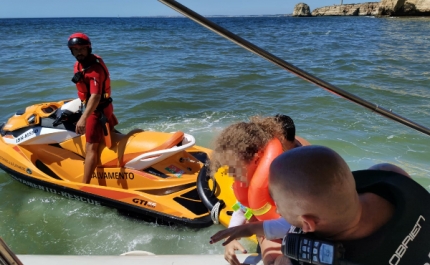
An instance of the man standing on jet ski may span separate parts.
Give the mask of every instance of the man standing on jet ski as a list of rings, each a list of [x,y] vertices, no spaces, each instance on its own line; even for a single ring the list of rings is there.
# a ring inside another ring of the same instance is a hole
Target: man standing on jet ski
[[[95,171],[98,161],[98,148],[100,143],[105,139],[106,146],[110,148],[110,132],[118,122],[113,114],[113,108],[111,96],[110,78],[108,70],[101,57],[92,53],[91,41],[87,35],[83,33],[73,33],[68,40],[68,46],[72,54],[77,60],[74,66],[74,75],[72,80],[76,85],[78,91],[78,95],[85,107],[81,117],[76,125],[76,133],[86,135],[86,153],[84,171],[83,183],[89,184],[93,173]]]

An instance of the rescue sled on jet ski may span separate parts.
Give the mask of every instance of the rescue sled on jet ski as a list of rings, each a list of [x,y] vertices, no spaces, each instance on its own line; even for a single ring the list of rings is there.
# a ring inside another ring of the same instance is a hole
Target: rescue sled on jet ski
[[[116,131],[111,133],[111,147],[107,148],[104,144],[100,144],[99,153],[99,163],[92,176],[90,184],[82,184],[86,141],[85,135],[75,134],[75,125],[82,113],[80,99],[73,100],[44,103],[27,107],[24,111],[18,112],[5,123],[0,126],[1,135],[0,142],[0,167],[18,181],[31,187],[98,206],[110,206],[130,215],[147,219],[157,219],[158,223],[180,224],[192,227],[205,227],[217,222],[228,224],[231,207],[235,202],[231,186],[232,182],[231,178],[224,178],[222,184],[216,182],[207,177],[205,165],[211,150],[196,145],[194,136],[179,131],[174,133],[133,130],[124,135]]]

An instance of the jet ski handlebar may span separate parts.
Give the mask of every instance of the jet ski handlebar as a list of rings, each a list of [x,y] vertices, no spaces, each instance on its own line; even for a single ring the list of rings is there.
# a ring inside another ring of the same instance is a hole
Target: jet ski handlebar
[[[76,118],[76,116],[80,116],[82,113],[82,108],[83,108],[81,100],[79,98],[77,99],[71,100],[65,103],[61,108],[56,110],[55,115],[56,115],[56,119],[54,120],[53,125],[55,127],[61,124],[65,121],[70,121],[71,117]]]

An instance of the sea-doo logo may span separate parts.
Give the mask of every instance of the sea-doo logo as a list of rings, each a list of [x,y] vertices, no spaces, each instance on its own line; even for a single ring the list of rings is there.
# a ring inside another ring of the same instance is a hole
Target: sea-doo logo
[[[425,221],[425,218],[421,215],[420,215],[415,225],[412,229],[410,233],[406,236],[391,258],[390,257],[389,264],[391,265],[395,265],[399,264],[399,263],[406,252],[407,251],[409,242],[414,240],[420,231],[421,229],[420,221]]]
[[[31,169],[27,168],[26,171],[27,173],[31,175],[32,173]]]

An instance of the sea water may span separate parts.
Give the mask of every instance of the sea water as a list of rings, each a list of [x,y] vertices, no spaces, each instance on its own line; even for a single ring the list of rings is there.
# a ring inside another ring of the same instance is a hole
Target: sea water
[[[429,190],[430,180],[430,136],[388,119],[315,86],[255,55],[185,18],[78,18],[0,19],[0,94],[0,120],[5,121],[17,111],[35,103],[76,98],[76,88],[72,82],[74,58],[67,47],[68,36],[81,30],[89,35],[93,44],[93,52],[102,56],[111,73],[115,113],[121,123],[116,128],[125,133],[134,128],[171,132],[180,130],[195,136],[198,144],[210,148],[213,139],[223,128],[234,122],[247,120],[252,115],[274,115],[278,113],[290,115],[295,121],[298,134],[314,144],[330,146],[341,154],[353,170],[366,168],[376,163],[389,162],[403,167],[412,177]],[[430,127],[430,18],[319,17],[315,18],[271,17],[215,17],[210,19],[234,33],[313,75],[368,101],[379,105],[426,127]],[[223,252],[222,245],[208,245],[210,235],[223,228],[217,224],[205,229],[162,226],[124,217],[114,209],[87,204],[24,186],[2,171],[0,175],[0,235],[17,254],[118,255],[131,250],[144,250],[159,254],[218,254]],[[255,250],[255,244],[244,242],[250,252]]]

